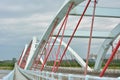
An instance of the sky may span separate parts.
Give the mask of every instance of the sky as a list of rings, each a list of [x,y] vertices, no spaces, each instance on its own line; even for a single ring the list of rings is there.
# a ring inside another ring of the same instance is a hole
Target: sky
[[[38,38],[42,38],[41,37],[48,27],[50,23],[53,19],[57,12],[63,4],[64,0],[0,0],[0,60],[5,60],[9,59],[16,58],[18,59],[21,54],[23,49],[25,45],[25,44],[29,43],[33,36],[37,36]],[[96,23],[95,26],[98,26],[94,29],[104,30],[103,29],[104,26],[108,26],[110,27],[106,27],[105,30],[111,30],[118,22],[119,24],[120,19],[108,19],[104,18],[104,20],[100,18],[95,21],[100,23]],[[112,1],[106,0],[99,0],[98,5],[98,6],[103,7],[109,6],[110,7],[120,8],[120,0],[110,0]],[[85,30],[89,27],[85,24],[89,23],[89,20],[82,23],[82,29]],[[102,27],[98,24],[102,24],[103,27]],[[72,44],[74,45],[78,44],[76,43]],[[75,19],[71,19],[74,20],[75,22]],[[87,19],[89,19],[88,17]],[[84,3],[83,4],[84,6]]]

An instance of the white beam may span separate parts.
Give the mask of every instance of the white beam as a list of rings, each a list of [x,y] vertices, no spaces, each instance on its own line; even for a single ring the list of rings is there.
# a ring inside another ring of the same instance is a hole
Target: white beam
[[[107,17],[116,18],[120,18],[120,8],[114,8],[100,7],[96,7],[96,11],[95,16],[98,17]],[[74,15],[79,16],[82,14],[84,7],[79,5],[73,9],[70,13],[70,15]],[[93,12],[92,14],[93,9],[92,11],[93,7],[88,7],[87,12],[86,10],[85,16],[92,16]]]
[[[25,53],[27,49],[28,45],[26,43],[24,50],[20,59],[20,61],[18,65],[21,65],[21,63],[25,54]]]
[[[52,30],[53,26],[54,28],[54,22],[55,24],[56,20],[58,20],[56,26],[59,24],[66,14],[68,8],[72,1],[73,3],[74,1],[74,4],[72,8],[73,8],[84,1],[86,0],[66,0],[62,7],[60,9],[57,14],[54,18],[50,25],[49,24],[48,28],[45,33],[41,39],[41,40],[35,52],[34,51],[34,55],[32,57],[30,62],[32,63],[34,60],[35,56],[36,56],[41,53],[44,47],[44,46],[48,39],[49,35]]]
[[[109,34],[109,32],[105,31],[107,32],[103,31],[93,31],[92,38],[96,38],[105,39],[110,39],[114,38],[114,36]],[[74,34],[74,38],[89,38],[90,36],[90,32],[88,31],[76,31],[75,36]],[[64,34],[64,37],[71,37],[71,33],[74,31],[71,30],[66,30]],[[56,36],[57,34],[58,33],[54,33],[53,36]],[[61,37],[63,35],[61,34],[58,36]]]
[[[31,63],[31,59],[34,54],[34,53],[36,49],[37,39],[38,38],[34,37],[33,38],[30,50],[27,60],[25,67],[25,71],[26,70],[30,69],[33,63],[32,61]]]

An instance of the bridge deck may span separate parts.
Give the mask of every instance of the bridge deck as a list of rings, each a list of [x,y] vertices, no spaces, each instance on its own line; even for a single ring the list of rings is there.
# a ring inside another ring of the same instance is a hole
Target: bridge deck
[[[58,71],[56,72],[60,73],[64,73],[73,74],[78,74],[83,75],[84,74],[84,70],[81,68],[77,68],[63,67],[59,67]],[[120,75],[120,70],[118,69],[108,69],[105,73],[104,77],[109,77],[107,76],[112,77],[119,77]],[[88,74],[86,75],[99,76],[100,72],[101,71],[88,71]],[[45,67],[44,70],[47,71],[51,71],[52,67]]]

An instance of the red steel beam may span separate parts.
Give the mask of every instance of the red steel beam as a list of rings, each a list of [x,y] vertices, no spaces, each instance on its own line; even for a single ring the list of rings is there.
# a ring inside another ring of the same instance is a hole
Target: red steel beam
[[[56,54],[56,60],[54,62],[53,69],[52,67],[52,72],[54,72],[56,65],[57,61],[59,61],[58,58],[60,51],[61,45],[63,40],[64,34],[66,28],[67,22],[69,20],[66,20],[63,26],[64,26],[62,33],[62,37],[61,37],[60,41]],[[68,17],[70,11],[71,11],[73,4],[70,5],[72,6],[70,6],[66,15]]]
[[[26,51],[24,56],[23,57],[20,67],[24,69],[27,61],[27,59],[29,55],[32,43],[32,41],[31,41]]]
[[[90,36],[89,40],[88,49],[86,60],[86,65],[84,73],[85,76],[87,74],[88,64],[89,57],[90,53],[91,45],[92,37],[93,27],[95,14],[96,4],[97,3],[96,0],[94,0],[94,6],[93,11],[92,20],[90,32]]]
[[[120,44],[120,40],[119,40],[116,46],[113,50],[113,52],[112,52],[110,57],[107,61],[107,62],[104,67],[99,76],[102,77],[104,74],[110,63],[113,59],[116,53],[119,48]]]
[[[20,62],[25,49],[23,49],[22,53],[17,63],[18,66],[20,66]]]
[[[44,65],[45,65],[50,54],[52,50],[57,39],[61,31],[64,24],[68,17],[67,13],[68,15],[70,11],[68,12],[67,12],[66,16],[58,32],[56,38],[55,36],[55,40],[54,40],[52,45],[48,53],[47,54],[43,63],[40,70],[42,71],[44,69]],[[73,5],[73,4],[74,3],[70,4]]]
[[[55,22],[53,26],[52,31],[51,31],[49,36],[48,39],[45,44],[44,49],[40,55],[39,59],[41,59],[42,55],[44,54],[44,50],[46,50],[46,45],[48,44],[48,48],[47,49],[48,49],[50,44],[51,38],[52,35],[58,22],[58,17],[55,21]],[[34,59],[34,60],[31,67],[32,69],[32,66],[37,65],[33,68],[36,68],[38,66],[39,62],[38,60],[36,63],[36,60],[38,56],[38,54]],[[50,40],[50,41],[49,42],[49,40]]]
[[[89,0],[81,16],[73,32],[71,36],[65,49],[63,52],[62,56],[57,66],[56,70],[58,70],[58,68],[60,65],[65,54],[68,48],[68,47],[70,44],[77,29],[78,29],[79,25],[80,24],[85,13],[91,1],[92,0]]]

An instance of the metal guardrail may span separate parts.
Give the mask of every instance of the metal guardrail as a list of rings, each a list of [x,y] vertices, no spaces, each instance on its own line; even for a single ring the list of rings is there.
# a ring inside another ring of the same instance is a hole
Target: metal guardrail
[[[40,72],[42,71],[25,70],[22,69],[18,67],[17,69],[21,72],[20,73],[24,74],[23,75],[31,80],[120,80],[119,78],[115,78],[105,77],[99,77],[87,75],[86,76],[82,75],[77,75],[79,74],[75,75],[77,74],[70,74],[60,73],[56,73],[44,71]]]
[[[41,71],[27,70],[22,69],[18,66],[16,65],[13,71],[5,77],[4,78],[3,80],[19,80],[17,79],[26,80],[120,80],[120,77],[116,78],[108,77],[99,77],[88,75],[84,76],[84,75],[73,74],[59,73],[55,73],[46,71],[42,71],[41,73]]]
[[[61,73],[65,73],[70,74],[73,73],[71,74],[83,75],[84,71],[84,69],[82,68],[66,67],[59,67],[58,71],[56,72]],[[107,70],[104,75],[104,77],[109,77],[107,76],[111,77],[115,77],[114,78],[120,77],[120,70],[118,69],[113,70],[115,69],[107,69]],[[93,76],[98,76],[99,75],[101,71],[97,71],[93,70],[92,71],[88,71],[87,74]],[[52,66],[45,66],[44,70],[46,71],[50,71],[49,72],[52,70]]]
[[[14,75],[14,70],[12,70],[7,76],[3,77],[3,79],[1,80],[15,80],[13,79]]]

